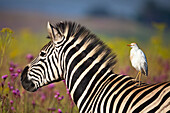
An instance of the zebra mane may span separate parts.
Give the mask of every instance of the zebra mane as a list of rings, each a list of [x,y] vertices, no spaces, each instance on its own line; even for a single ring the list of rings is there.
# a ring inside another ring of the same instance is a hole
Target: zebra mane
[[[75,40],[79,38],[82,38],[85,42],[89,41],[90,42],[89,46],[90,45],[94,47],[95,46],[99,46],[99,50],[97,50],[101,52],[105,52],[105,53],[103,61],[107,61],[109,63],[107,64],[113,71],[114,66],[116,62],[115,58],[116,56],[107,45],[105,45],[103,41],[102,41],[94,34],[90,32],[91,31],[87,29],[83,26],[81,26],[81,25],[74,22],[66,21],[62,22],[57,23],[55,27],[53,28],[57,29],[64,34],[65,34],[66,40],[67,41],[70,37],[74,37]]]

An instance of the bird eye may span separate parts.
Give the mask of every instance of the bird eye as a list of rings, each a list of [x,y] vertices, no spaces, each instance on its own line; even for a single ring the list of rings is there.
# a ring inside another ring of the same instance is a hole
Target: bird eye
[[[45,56],[46,52],[45,51],[41,51],[40,56],[43,57]]]

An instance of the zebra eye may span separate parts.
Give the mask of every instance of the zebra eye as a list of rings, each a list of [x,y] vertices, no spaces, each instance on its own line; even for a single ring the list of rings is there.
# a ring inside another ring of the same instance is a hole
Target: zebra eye
[[[40,56],[43,57],[44,57],[46,53],[43,51],[41,51]]]

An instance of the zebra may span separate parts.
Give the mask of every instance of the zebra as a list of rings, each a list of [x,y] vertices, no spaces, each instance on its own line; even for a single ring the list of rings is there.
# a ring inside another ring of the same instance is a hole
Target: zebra
[[[106,45],[95,35],[83,26],[74,22],[65,21],[63,22],[58,22],[54,27],[48,21],[47,28],[51,41],[44,46],[40,51],[39,55],[30,63],[25,67],[21,75],[21,83],[24,89],[28,91],[33,92],[39,88],[54,82],[65,80],[67,86],[71,95],[71,96],[78,108],[80,113],[140,113],[138,112],[144,113],[148,112],[151,113],[155,112],[158,113],[162,112],[164,113],[170,111],[170,81],[166,82],[154,84],[146,84],[142,83],[142,85],[138,87],[138,81],[134,81],[134,78],[127,75],[115,74],[113,70],[116,62],[115,58],[116,56],[107,45]]]

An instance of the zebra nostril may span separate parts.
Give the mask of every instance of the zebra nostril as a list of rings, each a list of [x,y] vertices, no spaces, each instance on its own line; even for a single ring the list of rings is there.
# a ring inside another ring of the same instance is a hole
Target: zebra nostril
[[[35,87],[35,84],[33,83],[31,83],[31,87]]]

